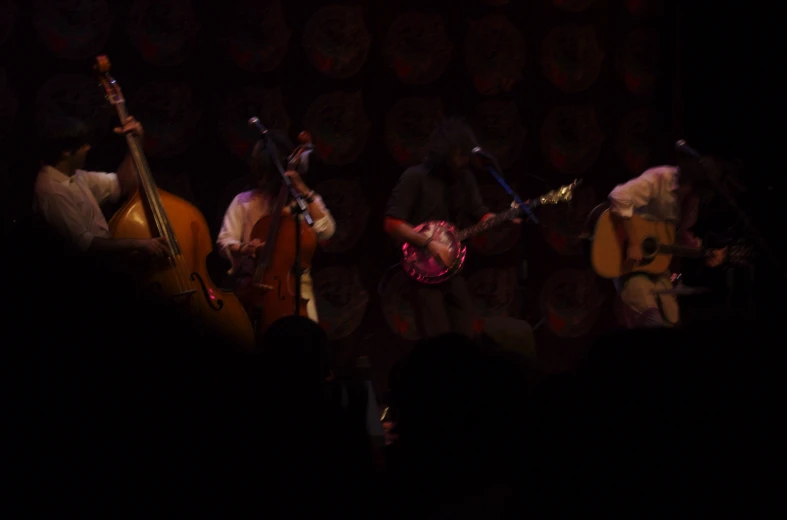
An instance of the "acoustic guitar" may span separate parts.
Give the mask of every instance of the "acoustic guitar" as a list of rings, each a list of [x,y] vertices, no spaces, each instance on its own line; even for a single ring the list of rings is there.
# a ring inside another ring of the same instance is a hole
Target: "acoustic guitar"
[[[598,219],[592,239],[591,254],[591,263],[596,273],[601,277],[611,279],[635,272],[658,274],[668,270],[673,257],[700,258],[708,257],[713,253],[712,249],[681,246],[675,244],[676,228],[673,223],[650,219],[637,215],[631,216],[631,224],[639,236],[643,237],[641,244],[643,259],[637,262],[627,259],[628,238],[623,225],[623,219],[617,216],[608,209]],[[748,246],[728,246],[725,256],[725,262],[739,264],[745,263],[752,254]]]

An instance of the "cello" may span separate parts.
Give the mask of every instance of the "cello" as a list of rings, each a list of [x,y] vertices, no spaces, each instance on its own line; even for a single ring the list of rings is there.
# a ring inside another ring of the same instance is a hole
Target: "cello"
[[[153,267],[135,266],[134,275],[157,295],[172,301],[218,336],[243,348],[250,349],[255,345],[251,323],[242,305],[234,294],[220,290],[210,279],[205,260],[213,245],[205,218],[198,209],[184,199],[157,188],[147,162],[138,136],[126,133],[126,138],[140,181],[138,189],[111,218],[108,229],[114,238],[142,238],[165,237],[169,253],[165,261]],[[109,74],[110,62],[104,54],[96,58],[94,69],[109,101],[116,109],[121,122],[129,116],[120,87]]]
[[[237,291],[238,297],[245,306],[252,319],[258,344],[268,327],[279,318],[296,314],[307,317],[307,301],[302,299],[296,304],[296,277],[293,273],[296,263],[296,257],[301,256],[300,269],[309,269],[318,244],[316,232],[309,226],[294,220],[301,217],[287,204],[290,192],[287,184],[283,181],[270,214],[260,219],[251,230],[250,240],[257,239],[264,242],[261,253],[257,255],[253,273],[244,281],[240,283]],[[288,159],[288,170],[297,170],[301,164],[302,157],[311,147],[311,135],[304,131],[299,134],[299,145],[293,150]],[[296,229],[299,233],[300,239],[296,242]]]

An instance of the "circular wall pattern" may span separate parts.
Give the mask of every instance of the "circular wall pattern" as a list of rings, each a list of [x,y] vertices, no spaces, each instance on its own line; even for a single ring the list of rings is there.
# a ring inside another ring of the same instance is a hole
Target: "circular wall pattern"
[[[80,60],[92,58],[103,49],[111,33],[114,17],[105,0],[34,0],[33,5],[33,25],[39,40],[56,58],[71,60]]]
[[[366,230],[370,209],[366,202],[360,183],[356,181],[350,181],[339,179],[328,179],[317,184],[314,189],[321,197],[336,222],[336,231],[334,235],[323,247],[324,251],[334,253],[345,252],[352,249]]]
[[[410,289],[412,280],[398,266],[391,268],[397,271],[387,281],[384,286],[381,304],[386,321],[391,331],[404,339],[414,341],[420,339],[420,333],[416,325],[414,309],[411,303],[411,297]]]
[[[552,29],[545,38],[542,48],[542,68],[545,75],[557,88],[567,93],[574,93],[586,90],[596,81],[599,76],[605,55],[599,48],[595,30],[591,25],[581,26],[573,24],[565,24]]]
[[[443,116],[442,101],[438,98],[425,98],[420,97],[400,99],[393,105],[386,116],[385,127],[385,140],[389,151],[401,166],[406,167],[421,163],[426,153],[427,142],[437,123]]]
[[[318,70],[327,76],[341,79],[350,77],[357,73],[366,61],[370,47],[371,39],[364,21],[362,8],[355,6],[331,5],[320,9],[312,15],[306,24],[303,36],[303,46],[312,65]]]
[[[257,73],[269,72],[277,68],[285,56],[292,33],[286,24],[280,0],[267,0],[263,2],[252,0],[241,0],[235,2],[224,12],[218,32],[217,38],[227,57],[238,67],[248,72]]]
[[[335,165],[344,165],[354,162],[364,150],[366,144],[371,123],[365,113],[361,92],[349,93],[338,91],[319,96],[309,107],[305,116],[305,128],[310,131],[313,137],[316,151],[320,157],[326,164]]]
[[[201,114],[194,102],[192,90],[189,84],[183,82],[153,81],[144,85],[134,93],[129,102],[130,111],[143,123],[145,128],[144,147],[147,154],[152,157],[172,157],[183,153],[188,149],[196,135]]]
[[[191,54],[195,47],[200,26],[190,0],[136,0],[130,9],[127,31],[131,42],[146,62],[161,67],[171,67],[183,63]]]
[[[541,309],[549,329],[559,337],[568,338],[576,338],[587,334],[595,324],[600,313],[604,299],[597,286],[597,278],[594,272],[575,269],[564,269],[555,272],[548,278],[542,288],[540,298]]]
[[[488,268],[477,271],[468,277],[467,283],[470,294],[478,316],[475,328],[479,333],[482,329],[487,318],[510,317],[516,314],[519,306],[517,297],[518,283],[516,271],[512,266],[507,268]]]
[[[236,158],[243,160],[248,159],[254,145],[260,138],[260,134],[257,129],[249,126],[248,119],[255,116],[268,128],[277,130],[285,133],[289,132],[290,120],[283,103],[280,89],[265,89],[258,87],[242,87],[230,91],[223,101],[218,109],[218,128],[224,144]]]
[[[628,111],[622,118],[616,140],[616,153],[630,175],[639,175],[651,165],[651,148],[655,138],[656,131],[653,111],[647,107]]]
[[[329,339],[340,339],[348,336],[354,332],[362,322],[370,296],[361,283],[357,266],[335,266],[319,270],[313,273],[314,292],[320,324],[325,329]]]
[[[617,69],[627,89],[632,93],[641,97],[650,97],[654,94],[659,67],[660,55],[660,35],[653,31],[641,29],[635,29],[624,38],[617,56]]]
[[[581,106],[560,106],[553,108],[543,123],[541,134],[541,147],[549,163],[560,172],[569,175],[579,175],[584,173],[598,160],[605,137],[597,122],[595,108],[588,105]]]
[[[495,156],[501,168],[509,168],[519,159],[525,140],[527,132],[520,116],[518,106],[513,100],[493,99],[487,99],[476,105],[470,119],[470,123],[482,148]]]
[[[37,91],[34,103],[34,115],[36,123],[45,129],[64,117],[71,117],[86,123],[91,133],[91,144],[95,145],[102,141],[110,130],[111,118],[116,115],[116,111],[106,100],[104,91],[94,78],[85,75],[75,74],[59,74],[46,81]]]
[[[438,14],[430,14],[415,12],[401,14],[395,19],[388,31],[385,48],[385,55],[389,65],[394,71],[399,80],[406,84],[420,85],[430,83],[438,79],[445,71],[451,59],[453,47],[446,34],[442,16]]]
[[[502,15],[489,15],[477,21],[468,21],[469,28],[465,41],[465,59],[467,68],[473,79],[473,83],[477,91],[483,95],[494,95],[502,91],[510,91],[521,78],[521,72],[525,62],[525,47],[523,34]]]

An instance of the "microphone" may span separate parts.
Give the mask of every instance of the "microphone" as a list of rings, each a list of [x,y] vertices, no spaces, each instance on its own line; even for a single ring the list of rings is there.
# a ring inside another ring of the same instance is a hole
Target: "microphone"
[[[472,154],[485,159],[492,161],[496,161],[495,157],[482,149],[481,147],[474,147],[471,152]]]
[[[248,121],[249,126],[254,126],[259,130],[262,135],[266,135],[268,133],[268,129],[260,122],[259,118],[255,116],[256,117],[251,117]]]
[[[681,139],[681,140],[677,141],[675,145],[675,150],[677,151],[693,157],[697,159],[701,159],[701,154],[686,144],[686,141]]]

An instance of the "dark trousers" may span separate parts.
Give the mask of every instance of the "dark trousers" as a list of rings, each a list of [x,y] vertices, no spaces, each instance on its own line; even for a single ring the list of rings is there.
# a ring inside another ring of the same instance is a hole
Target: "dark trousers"
[[[411,300],[415,313],[415,318],[421,337],[431,337],[450,332],[460,333],[470,337],[475,336],[474,322],[477,314],[470,296],[466,280],[458,275],[441,284],[435,285],[422,284],[411,280]]]

